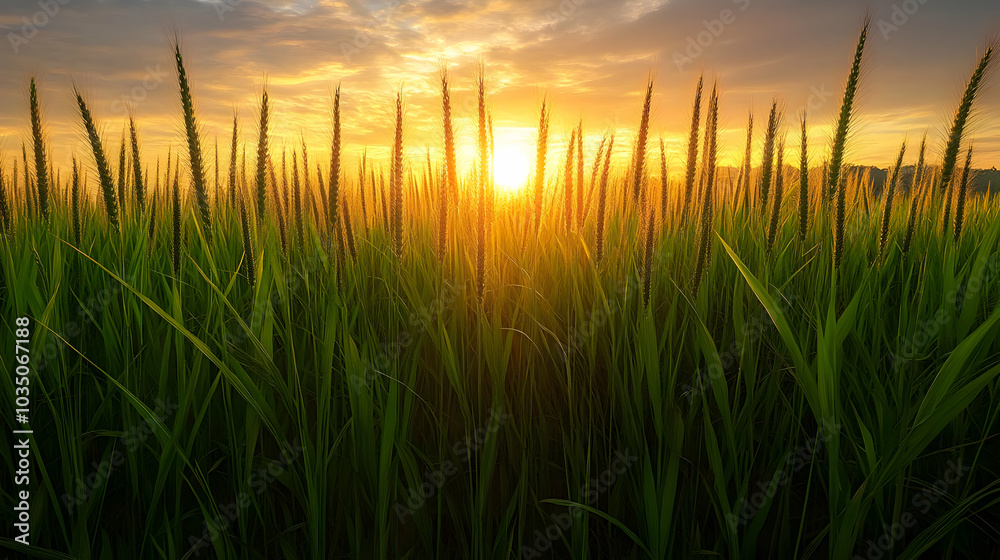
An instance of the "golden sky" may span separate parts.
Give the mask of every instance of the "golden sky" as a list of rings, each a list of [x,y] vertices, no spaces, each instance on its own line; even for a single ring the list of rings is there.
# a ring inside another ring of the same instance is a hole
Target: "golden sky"
[[[252,158],[260,91],[265,80],[273,103],[273,148],[296,145],[305,137],[314,161],[328,160],[333,88],[342,83],[343,129],[348,168],[365,147],[376,157],[384,156],[391,138],[394,94],[402,87],[406,103],[406,146],[413,159],[442,146],[439,69],[443,62],[451,68],[456,120],[463,144],[472,145],[476,62],[484,59],[498,147],[508,162],[531,158],[540,102],[547,96],[553,111],[551,135],[556,162],[573,126],[583,118],[588,153],[594,151],[604,131],[619,130],[618,146],[626,146],[639,118],[644,84],[651,72],[655,80],[651,133],[666,140],[671,166],[683,166],[682,144],[688,128],[694,85],[700,73],[720,84],[722,166],[741,160],[748,110],[753,109],[760,132],[771,99],[777,97],[786,109],[790,150],[797,150],[796,117],[808,105],[814,155],[820,159],[836,114],[863,12],[872,7],[875,21],[849,155],[850,162],[888,166],[904,138],[915,144],[926,129],[936,158],[964,86],[989,36],[1000,28],[1000,3],[993,0],[820,1],[808,0],[365,0],[4,0],[0,6],[0,145],[9,164],[28,135],[27,81],[37,74],[51,155],[60,166],[74,153],[88,161],[79,120],[70,92],[74,81],[84,89],[103,127],[107,149],[115,155],[128,105],[134,107],[147,160],[183,145],[181,110],[169,43],[175,29],[181,38],[209,161],[217,138],[222,161],[227,161],[233,109],[239,110],[242,134]],[[971,133],[976,145],[975,167],[990,168],[1000,161],[1000,84],[992,83],[984,90]],[[459,155],[471,159],[468,147]]]

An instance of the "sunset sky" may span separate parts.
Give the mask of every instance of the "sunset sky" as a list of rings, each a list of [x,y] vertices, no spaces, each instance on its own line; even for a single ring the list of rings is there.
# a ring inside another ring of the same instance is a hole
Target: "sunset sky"
[[[259,95],[265,78],[273,101],[275,146],[297,144],[303,134],[317,159],[328,159],[332,90],[341,81],[346,157],[355,158],[366,145],[376,158],[385,155],[390,138],[392,100],[401,86],[407,103],[406,144],[412,156],[442,146],[438,68],[445,61],[451,68],[456,116],[465,142],[471,143],[476,60],[484,58],[499,150],[506,150],[505,161],[531,158],[539,103],[547,95],[553,109],[552,139],[557,158],[572,126],[583,118],[588,150],[595,150],[603,130],[633,131],[639,118],[642,89],[651,71],[655,80],[652,133],[667,140],[672,166],[682,166],[681,139],[687,129],[694,86],[700,73],[720,82],[722,165],[740,160],[749,108],[761,124],[772,96],[784,103],[790,131],[799,112],[809,103],[814,147],[821,148],[836,113],[864,10],[873,8],[875,22],[849,161],[886,167],[905,137],[916,143],[926,129],[937,154],[966,81],[988,38],[1000,30],[1000,3],[995,0],[822,1],[814,0],[481,0],[473,1],[433,0],[47,0],[59,8],[54,16],[41,15],[47,1],[5,0],[0,4],[0,136],[8,164],[28,135],[27,82],[32,74],[39,78],[46,129],[56,162],[64,164],[72,153],[87,155],[70,92],[74,80],[86,92],[103,126],[108,149],[116,154],[127,103],[134,107],[146,155],[165,154],[168,146],[182,146],[182,120],[169,43],[175,29],[180,35],[208,151],[220,140],[220,157],[227,158],[233,108],[238,107],[243,135],[252,152]],[[994,78],[984,91],[972,131],[977,150],[975,167],[1000,165],[1000,86]],[[35,31],[25,20],[48,21]],[[797,138],[791,132],[788,146],[796,150]]]

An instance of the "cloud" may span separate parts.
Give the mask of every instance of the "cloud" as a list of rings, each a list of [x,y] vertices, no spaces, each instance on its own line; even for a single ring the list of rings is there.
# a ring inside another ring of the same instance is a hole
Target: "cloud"
[[[588,142],[596,145],[603,130],[636,126],[642,89],[649,74],[656,80],[652,131],[671,141],[685,136],[695,81],[702,72],[721,89],[723,163],[741,156],[747,109],[752,106],[760,121],[773,96],[782,100],[790,116],[796,114],[820,91],[831,93],[808,116],[817,136],[824,133],[835,118],[859,23],[869,0],[818,3],[787,0],[323,0],[69,0],[33,32],[24,26],[42,10],[38,1],[14,0],[0,4],[0,57],[4,70],[0,77],[0,147],[11,157],[27,134],[27,77],[39,76],[48,138],[57,164],[86,153],[69,90],[72,82],[83,86],[101,119],[109,146],[117,146],[127,100],[140,121],[146,153],[162,155],[182,145],[179,101],[168,40],[179,33],[207,146],[228,142],[234,107],[239,111],[244,140],[252,146],[259,95],[265,82],[273,99],[276,146],[295,145],[305,136],[315,153],[329,141],[331,90],[342,82],[344,135],[349,153],[388,145],[392,123],[391,103],[401,87],[407,100],[407,144],[417,148],[440,143],[439,69],[444,62],[451,67],[457,122],[472,124],[475,66],[482,57],[487,63],[491,105],[498,126],[533,129],[542,95],[555,107],[553,130],[558,136],[584,118]],[[914,139],[929,127],[932,140],[940,143],[990,24],[1000,18],[1000,6],[986,0],[962,2],[962,10],[929,1],[886,38],[874,33],[859,103],[859,123],[851,157],[861,163],[888,165],[904,136]],[[1000,104],[995,87],[986,89],[973,133],[977,138],[977,162],[990,167],[1000,158]],[[689,46],[711,35],[690,64],[678,69],[674,54],[690,55]],[[876,20],[893,16],[893,1],[876,1]],[[24,37],[15,55],[11,37]],[[149,75],[166,76],[150,85]],[[733,20],[720,24],[727,9]]]

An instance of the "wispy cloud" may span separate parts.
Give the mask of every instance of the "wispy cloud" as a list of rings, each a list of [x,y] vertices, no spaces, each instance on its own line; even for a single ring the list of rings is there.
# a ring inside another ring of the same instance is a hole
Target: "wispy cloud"
[[[179,105],[167,43],[174,29],[181,35],[205,136],[226,138],[233,107],[240,107],[249,141],[256,98],[266,79],[274,100],[277,143],[304,136],[324,144],[329,136],[330,90],[343,82],[344,133],[348,155],[364,146],[385,146],[389,138],[388,104],[402,84],[408,101],[408,143],[416,147],[439,143],[436,72],[443,60],[452,66],[457,107],[472,96],[474,65],[482,56],[488,63],[493,108],[499,126],[532,128],[542,94],[548,95],[556,110],[553,130],[567,129],[582,116],[595,135],[610,122],[630,126],[638,117],[638,93],[650,71],[657,78],[653,130],[669,139],[683,135],[694,82],[702,71],[722,82],[722,128],[735,131],[723,137],[723,163],[742,152],[739,130],[751,105],[761,110],[776,95],[791,109],[804,108],[817,88],[836,93],[809,116],[819,134],[833,120],[861,14],[870,2],[805,3],[788,0],[740,0],[749,4],[681,71],[670,58],[725,10],[735,7],[733,0],[469,0],[59,0],[59,14],[35,18],[42,5],[36,0],[9,0],[0,5],[0,63],[0,123],[5,151],[17,150],[26,131],[26,86],[29,75],[38,75],[54,160],[62,163],[83,146],[69,94],[70,82],[80,83],[91,97],[111,142],[116,142],[122,123],[121,100],[129,100],[136,113],[149,154],[179,143]],[[886,41],[872,41],[872,59],[861,94],[859,135],[851,158],[862,163],[886,164],[904,134],[915,136],[927,129],[941,137],[991,23],[1000,20],[1000,4],[981,0],[961,4],[927,3]],[[984,96],[974,134],[985,139],[1000,137],[1000,103],[992,88]],[[998,142],[981,141],[977,161],[989,167],[1000,158]],[[153,88],[143,86],[156,67],[169,75]],[[891,18],[892,1],[876,2],[877,13]],[[14,53],[11,37],[31,35]]]

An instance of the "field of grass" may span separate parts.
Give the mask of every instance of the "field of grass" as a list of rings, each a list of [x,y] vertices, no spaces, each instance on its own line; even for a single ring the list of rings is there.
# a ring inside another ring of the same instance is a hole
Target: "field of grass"
[[[741,170],[717,169],[718,93],[710,82],[698,83],[686,167],[668,170],[649,131],[651,83],[630,137],[610,136],[594,160],[569,147],[556,177],[544,172],[552,153],[546,106],[540,111],[539,172],[519,194],[500,197],[485,172],[461,178],[455,168],[448,76],[442,75],[443,158],[403,159],[404,129],[397,123],[390,162],[341,162],[340,89],[331,150],[277,153],[270,147],[266,92],[252,126],[259,141],[241,163],[235,139],[216,156],[200,141],[194,100],[176,49],[186,135],[166,161],[144,154],[134,125],[118,152],[100,138],[83,94],[73,93],[92,152],[74,168],[53,170],[32,81],[32,138],[0,164],[0,370],[5,434],[14,429],[16,318],[31,321],[32,548],[3,537],[0,547],[18,558],[816,558],[995,558],[1000,546],[1000,257],[1000,204],[967,188],[973,144],[965,125],[995,56],[995,44],[981,53],[943,147],[906,143],[880,191],[844,162],[866,50],[863,33],[848,68],[842,109],[829,146],[804,135],[805,123],[779,103],[753,125]],[[489,169],[492,147],[486,88],[480,74],[477,169]],[[5,520],[18,502],[9,476],[1,484]],[[5,473],[18,469],[13,444],[0,448]],[[633,156],[630,166],[611,165],[610,150]]]

